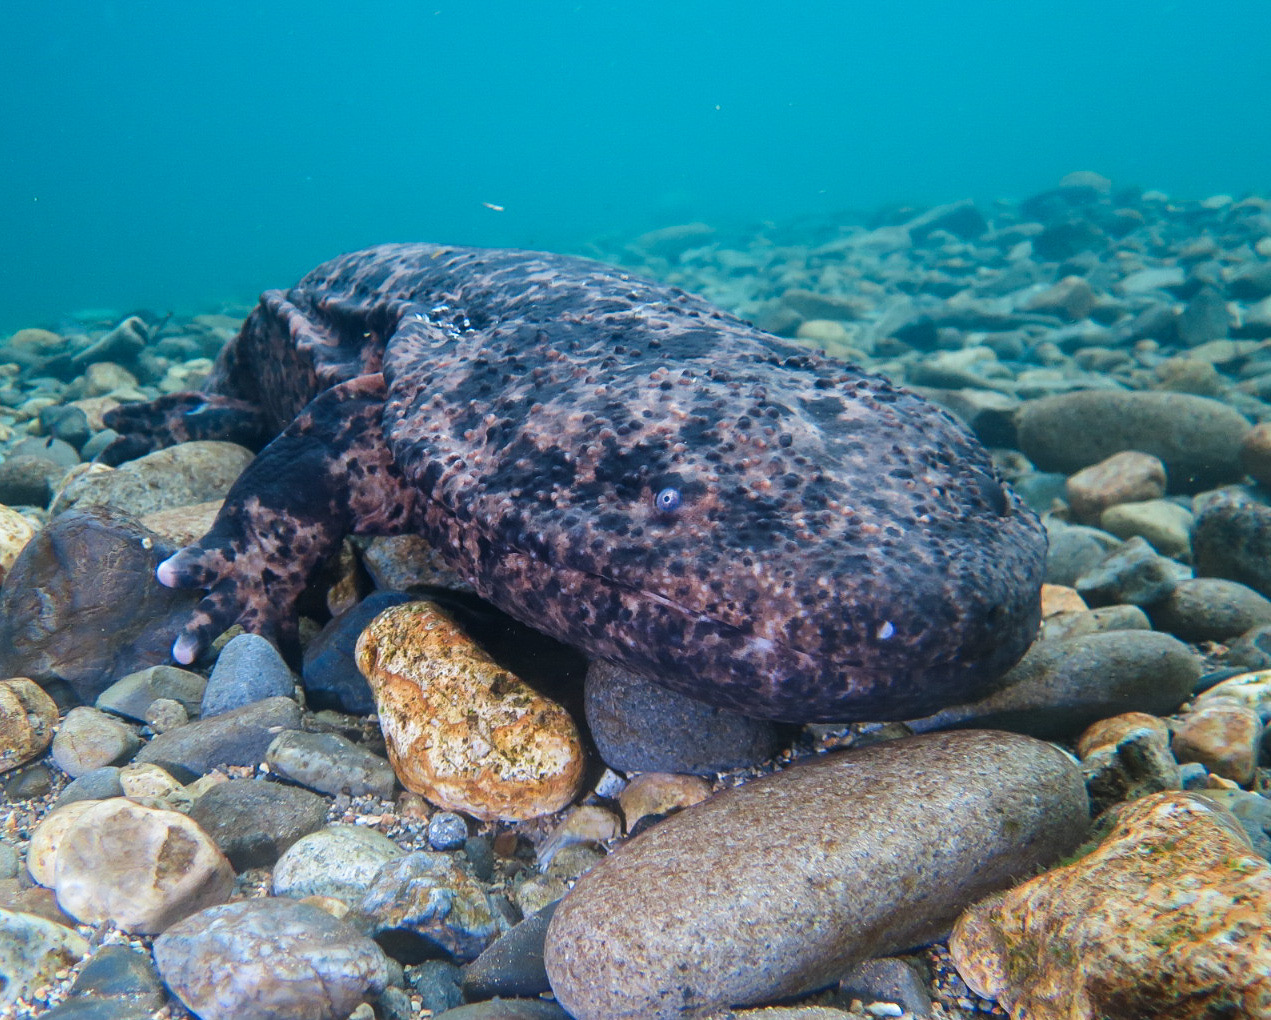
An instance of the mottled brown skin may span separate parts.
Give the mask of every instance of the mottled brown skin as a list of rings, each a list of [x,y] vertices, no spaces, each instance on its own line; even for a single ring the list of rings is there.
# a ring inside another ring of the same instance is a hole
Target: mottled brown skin
[[[182,439],[231,437],[264,449],[235,484],[211,533],[159,567],[164,584],[208,590],[173,655],[187,662],[232,623],[285,640],[294,633],[294,599],[345,534],[423,533],[486,598],[511,615],[595,657],[610,659],[702,700],[754,715],[791,720],[905,719],[980,696],[1020,656],[1036,632],[1046,539],[1037,519],[999,479],[984,449],[945,412],[883,379],[768,335],[688,294],[591,261],[538,253],[400,244],[349,254],[319,267],[288,292],[269,291],[221,356],[203,394],[180,394],[114,411],[110,424],[124,434],[102,457],[111,464]],[[656,501],[671,489],[679,506]]]

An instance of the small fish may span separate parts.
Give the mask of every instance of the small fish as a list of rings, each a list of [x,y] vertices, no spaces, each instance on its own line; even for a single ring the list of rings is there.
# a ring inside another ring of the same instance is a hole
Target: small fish
[[[486,208],[498,212],[504,212],[506,208],[502,205],[496,204],[489,202],[482,202],[482,205]]]

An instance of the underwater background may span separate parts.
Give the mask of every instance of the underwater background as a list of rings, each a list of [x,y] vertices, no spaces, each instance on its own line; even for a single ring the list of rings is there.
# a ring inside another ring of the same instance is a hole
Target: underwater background
[[[660,2],[227,2],[215,4],[68,0],[53,5],[0,2],[0,330],[55,324],[60,316],[87,308],[193,310],[246,301],[342,251],[382,241],[410,239],[579,251],[592,240],[697,219],[715,226],[840,216],[894,202],[922,204],[1031,194],[1073,169],[1097,170],[1117,183],[1190,197],[1271,189],[1271,6],[1263,0],[1225,0],[1221,3],[985,2],[856,3]]]

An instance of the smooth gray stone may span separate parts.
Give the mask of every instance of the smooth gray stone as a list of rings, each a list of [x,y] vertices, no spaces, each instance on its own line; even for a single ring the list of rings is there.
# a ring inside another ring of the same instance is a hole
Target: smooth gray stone
[[[764,761],[777,751],[782,730],[776,723],[712,707],[656,684],[608,662],[596,660],[588,668],[585,684],[585,713],[590,732],[604,763],[619,771],[653,771],[698,774],[711,774]]]
[[[519,923],[495,941],[463,970],[462,988],[469,999],[483,999],[498,996],[534,996],[551,989],[543,961],[544,942],[549,923],[560,900],[542,908]]]
[[[1127,630],[1087,634],[1071,638],[1035,642],[1020,662],[1008,672],[1004,688],[977,703],[952,707],[924,718],[907,722],[916,733],[959,727],[1005,729],[1046,739],[1069,739],[1095,721],[1126,712],[1139,711],[1162,716],[1170,714],[1188,699],[1204,668],[1201,659],[1190,647],[1168,635],[1151,631]]]
[[[577,1020],[625,1020],[707,1014],[711,1009],[765,1002],[823,986],[863,959],[912,947],[942,935],[965,907],[1051,863],[1082,840],[1088,825],[1088,800],[1077,763],[1052,745],[1009,733],[976,731],[912,737],[816,758],[726,791],[680,812],[629,841],[583,876],[556,908],[545,942],[545,965],[557,1001]]]
[[[192,671],[169,665],[155,665],[126,675],[102,692],[96,700],[95,707],[141,722],[145,721],[146,710],[156,699],[165,698],[179,702],[191,717],[197,716],[207,683],[206,678]]]
[[[296,684],[295,678],[277,650],[268,640],[256,634],[244,633],[233,637],[220,652],[206,686],[200,708],[202,718],[209,718],[269,697],[292,697]]]
[[[1197,578],[1178,582],[1165,599],[1150,606],[1148,610],[1154,628],[1190,642],[1213,641],[1227,641],[1261,625],[1271,624],[1271,601],[1247,586],[1238,582],[1217,578]]]
[[[201,775],[220,765],[259,766],[264,760],[267,749],[280,730],[301,728],[301,711],[295,701],[285,697],[273,697],[252,703],[209,719],[201,719],[155,736],[134,758],[139,762],[177,765]]]
[[[1246,418],[1222,402],[1189,394],[1153,391],[1085,390],[1026,401],[1016,418],[1020,448],[1038,468],[1070,474],[1124,450],[1136,450],[1156,456],[1166,465],[1170,492],[1194,492],[1241,479],[1244,474],[1239,455],[1240,442],[1251,426]]]

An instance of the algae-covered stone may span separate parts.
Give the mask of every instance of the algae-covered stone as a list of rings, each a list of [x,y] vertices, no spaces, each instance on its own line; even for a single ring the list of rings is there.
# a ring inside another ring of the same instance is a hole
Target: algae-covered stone
[[[417,602],[387,609],[370,624],[357,643],[357,662],[372,688],[391,763],[404,786],[446,809],[462,811],[480,819],[524,819],[556,811],[571,801],[581,782],[584,757],[577,730],[568,713],[491,660],[435,603]]]
[[[556,999],[578,1020],[629,1020],[703,1014],[713,1009],[768,1001],[820,986],[863,959],[916,945],[941,935],[965,905],[1055,859],[1081,839],[1088,823],[1086,793],[1076,763],[1052,746],[1019,735],[978,731],[907,738],[819,758],[718,794],[669,818],[628,842],[585,875],[555,910],[544,949],[547,970]]]
[[[998,999],[1012,1014],[1036,1020],[1140,1020],[1147,1017],[1193,1020],[1271,1016],[1271,944],[1265,921],[1271,909],[1271,865],[1252,852],[1238,822],[1208,798],[1187,792],[1154,793],[1126,807],[1108,837],[1089,855],[973,907],[960,918],[948,943],[960,975],[977,993]]]

